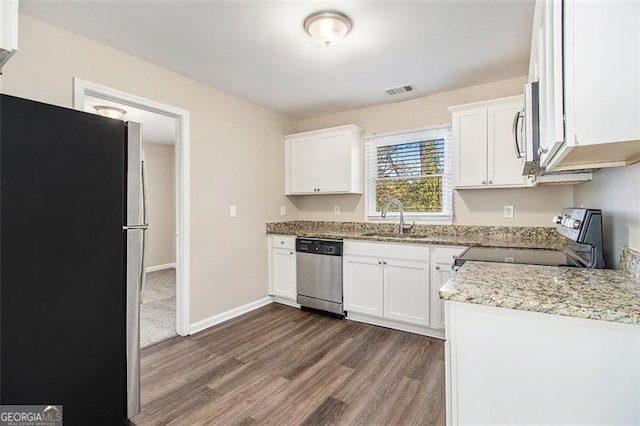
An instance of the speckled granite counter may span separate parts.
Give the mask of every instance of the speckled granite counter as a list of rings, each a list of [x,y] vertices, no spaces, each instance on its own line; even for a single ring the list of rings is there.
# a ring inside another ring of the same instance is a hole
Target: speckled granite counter
[[[628,248],[621,248],[620,251],[620,270],[630,276],[636,279],[640,280],[640,251],[635,250]]]
[[[563,238],[558,235],[553,227],[509,227],[487,226],[433,225],[417,225],[404,237],[397,236],[391,237],[385,237],[366,235],[372,233],[397,233],[397,224],[356,222],[290,221],[286,222],[266,223],[266,229],[268,234],[293,235],[307,237],[345,239],[364,240],[418,244],[467,246],[476,245],[484,245],[510,247],[561,248],[567,245]],[[421,238],[414,238],[417,234]]]
[[[601,269],[596,269],[476,262],[467,262],[440,290],[441,299],[519,310],[631,324],[640,324],[640,280],[620,271]]]

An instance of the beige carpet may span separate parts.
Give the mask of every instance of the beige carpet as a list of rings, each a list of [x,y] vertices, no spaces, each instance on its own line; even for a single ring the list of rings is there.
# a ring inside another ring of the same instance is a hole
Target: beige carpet
[[[142,297],[141,312],[140,335],[140,345],[143,348],[168,339],[177,335],[176,328],[176,272],[175,268],[146,273],[146,284]]]

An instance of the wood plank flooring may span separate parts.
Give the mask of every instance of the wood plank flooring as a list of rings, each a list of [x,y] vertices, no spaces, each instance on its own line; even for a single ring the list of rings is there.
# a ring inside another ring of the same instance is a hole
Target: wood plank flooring
[[[439,425],[445,424],[444,343],[437,339],[329,317],[276,304],[271,304],[198,334],[185,338],[177,338],[142,350],[142,411],[133,419],[136,425],[199,425],[203,424],[240,425],[258,424],[275,425]]]

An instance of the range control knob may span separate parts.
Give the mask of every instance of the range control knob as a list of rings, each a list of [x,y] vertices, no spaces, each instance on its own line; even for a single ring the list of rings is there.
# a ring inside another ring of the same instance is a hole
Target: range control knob
[[[553,223],[557,224],[561,224],[562,222],[563,217],[561,216],[554,216],[552,220],[553,222]]]
[[[581,221],[576,219],[574,219],[571,224],[571,227],[574,229],[579,229],[581,225]]]

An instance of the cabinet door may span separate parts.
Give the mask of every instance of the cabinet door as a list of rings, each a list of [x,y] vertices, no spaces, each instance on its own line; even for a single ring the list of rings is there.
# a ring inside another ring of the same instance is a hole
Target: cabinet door
[[[319,148],[319,181],[318,186],[321,192],[349,192],[351,183],[351,137],[349,132],[343,132],[320,137]]]
[[[4,1],[0,6],[0,50],[10,51],[14,51],[18,49],[18,21],[19,11],[18,1]]]
[[[274,248],[272,258],[272,271],[273,295],[293,300],[296,300],[296,275],[295,252],[294,250],[286,249],[278,249]]]
[[[384,260],[383,264],[384,268],[384,317],[391,319],[413,324],[427,326],[429,325],[429,264],[422,262],[411,262],[395,260]]]
[[[466,248],[464,247],[444,247],[440,246],[432,249],[431,261],[431,286],[430,325],[432,329],[445,329],[444,318],[444,301],[439,298],[439,289],[449,280],[451,267],[456,257],[460,255]]]
[[[380,317],[383,315],[383,281],[382,262],[374,258],[350,256],[343,256],[343,272],[344,306],[346,311],[360,313]]]
[[[310,137],[308,138],[296,138],[288,140],[289,148],[289,162],[288,166],[290,169],[289,177],[290,191],[292,194],[303,193],[314,193],[318,186],[318,165],[320,160],[318,155],[319,149],[319,137]]]
[[[431,277],[432,281],[431,283],[432,291],[431,298],[432,296],[431,311],[431,328],[444,330],[445,326],[444,317],[444,301],[439,298],[439,290],[446,282],[450,277],[450,272],[451,264],[439,263],[434,265]]]
[[[454,187],[482,187],[487,185],[487,108],[473,110],[456,113],[453,116],[454,158]]]
[[[567,124],[569,124],[570,107],[574,107],[575,121],[575,137],[570,139],[567,134],[568,145],[574,142],[581,145],[636,140],[640,139],[640,127],[638,120],[640,113],[640,1],[628,1],[626,2],[565,2],[564,11],[566,30],[564,34],[570,32],[564,41],[566,64],[565,68],[567,116]],[[569,74],[566,69],[570,66],[573,72]]]
[[[488,108],[488,159],[487,182],[489,186],[524,186],[526,182],[525,178],[522,174],[524,163],[524,159],[516,157],[516,150],[514,144],[514,137],[513,128],[515,116],[522,111],[523,105],[519,104],[497,106]]]
[[[538,38],[540,75],[539,87],[540,91],[540,147],[541,151],[540,160],[542,166],[546,166],[552,156],[564,141],[563,75],[562,50],[562,2],[558,1],[538,2],[543,9],[542,16],[538,24],[537,34]]]

